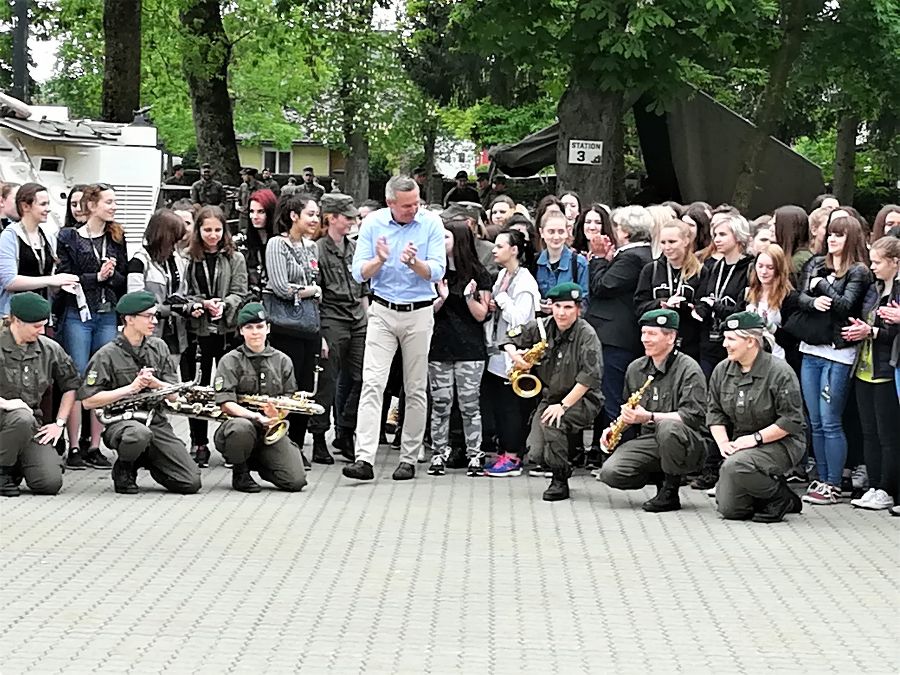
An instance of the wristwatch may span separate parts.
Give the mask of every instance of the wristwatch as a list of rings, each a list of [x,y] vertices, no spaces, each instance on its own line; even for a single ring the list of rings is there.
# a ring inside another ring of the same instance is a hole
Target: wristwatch
[[[758,432],[755,432],[753,436],[755,441],[757,445],[758,446],[763,444],[763,438],[761,432],[757,431]]]
[[[565,403],[561,402],[560,402],[559,406],[560,405],[564,413],[565,412],[570,408]]]
[[[415,256],[413,257],[408,259],[406,263],[405,264],[409,267],[411,267],[415,265],[416,261],[416,257]]]
[[[61,429],[65,428],[66,424],[66,420],[59,418],[55,420],[55,424]]]

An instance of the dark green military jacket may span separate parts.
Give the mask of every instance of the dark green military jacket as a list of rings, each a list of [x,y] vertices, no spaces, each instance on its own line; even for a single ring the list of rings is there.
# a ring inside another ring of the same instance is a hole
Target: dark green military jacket
[[[549,346],[539,364],[528,371],[540,379],[543,384],[542,395],[544,400],[551,404],[559,403],[572,389],[575,384],[579,383],[589,388],[583,399],[602,406],[602,396],[600,392],[602,369],[601,345],[594,329],[584,320],[580,318],[566,331],[561,333],[552,317],[547,319],[537,319],[544,322]],[[521,349],[529,349],[541,339],[537,321],[532,321],[523,327],[519,335],[509,336],[508,342],[498,345],[502,350],[506,344],[512,344]]]
[[[146,337],[139,347],[132,346],[125,336],[120,332],[113,341],[100,348],[89,361],[84,382],[79,391],[79,399],[84,400],[100,392],[116,389],[132,383],[142,367],[153,368],[155,377],[161,381],[173,384],[179,382],[178,375],[172,362],[169,349],[163,340],[155,337]],[[157,416],[161,418],[165,410],[164,403],[156,406]]]
[[[80,379],[72,361],[60,345],[51,339],[41,335],[36,342],[23,345],[17,345],[8,326],[0,329],[0,397],[7,399],[20,399],[31,407],[39,424],[43,424],[40,404],[44,394],[54,381],[63,393],[78,390]]]
[[[338,321],[351,324],[354,326],[367,324],[367,316],[359,300],[367,294],[366,286],[357,282],[352,276],[351,269],[356,243],[344,237],[344,251],[326,234],[317,241],[319,276],[323,295],[320,305],[320,317],[323,322]]]
[[[678,412],[684,424],[698,433],[706,435],[706,420],[707,390],[705,378],[701,368],[694,359],[675,349],[658,370],[654,364],[652,358],[645,356],[635,360],[627,367],[623,400],[626,400],[644,384],[650,374],[655,377],[643,396],[640,403],[648,412]],[[652,425],[642,425],[640,434],[653,433]]]
[[[214,179],[205,180],[201,179],[193,183],[191,190],[191,200],[204,206],[209,205],[222,206],[225,200],[225,191],[222,183]]]
[[[224,355],[217,366],[214,384],[216,403],[236,402],[239,395],[289,396],[297,391],[293,365],[289,357],[283,353],[268,346],[261,352],[255,353],[244,344]]]
[[[709,383],[707,421],[707,426],[722,425],[726,427],[732,439],[744,435],[751,435],[774,423],[789,434],[785,442],[805,443],[805,425],[800,387],[795,373],[785,361],[761,350],[749,372],[743,374],[739,363],[727,360],[720,362],[714,370]]]

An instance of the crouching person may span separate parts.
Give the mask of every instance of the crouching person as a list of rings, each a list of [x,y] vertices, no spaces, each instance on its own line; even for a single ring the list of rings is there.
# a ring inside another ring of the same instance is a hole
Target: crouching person
[[[805,446],[805,426],[800,388],[796,375],[783,359],[777,359],[764,350],[764,342],[772,340],[761,316],[749,311],[728,316],[724,324],[724,344],[728,357],[716,366],[709,383],[707,422],[724,461],[716,491],[718,510],[724,518],[768,523],[781,521],[787,513],[801,513],[802,501],[788,486],[783,476],[802,456]]]
[[[62,487],[61,461],[54,447],[62,432],[75,399],[80,380],[73,363],[59,344],[43,335],[50,316],[50,304],[33,291],[15,294],[11,299],[8,324],[0,329],[0,496],[19,497],[22,478],[33,494],[55,495]],[[55,422],[44,424],[40,407],[41,398],[54,381],[63,393]]]
[[[250,475],[251,470],[257,471],[261,478],[286,491],[300,491],[307,483],[300,450],[286,434],[272,444],[266,444],[266,433],[276,420],[277,410],[269,404],[263,412],[249,409],[237,402],[240,396],[255,395],[274,397],[290,396],[297,390],[292,361],[285,354],[267,345],[269,327],[263,306],[259,303],[249,303],[239,311],[237,324],[244,344],[224,355],[218,365],[214,383],[215,399],[228,419],[219,426],[214,437],[216,448],[233,467],[232,485],[235,490],[250,493],[260,492],[261,488]]]
[[[134,494],[139,491],[136,481],[138,468],[146,468],[155,481],[169,491],[181,494],[194,494],[200,489],[200,471],[190,456],[184,443],[175,433],[166,415],[164,402],[156,398],[144,404],[138,396],[144,392],[151,392],[179,382],[166,342],[152,335],[158,323],[156,297],[148,290],[123,295],[115,306],[124,324],[121,333],[111,342],[99,348],[87,365],[85,381],[78,393],[86,409],[99,409],[118,403],[123,413],[110,415],[103,432],[103,442],[119,454],[112,468],[112,478],[116,494]]]
[[[572,472],[569,459],[568,436],[578,434],[591,427],[602,403],[600,390],[602,359],[599,339],[590,324],[580,317],[583,289],[577,284],[568,282],[552,287],[547,296],[552,303],[552,317],[539,319],[526,325],[519,334],[511,337],[509,343],[500,345],[512,359],[514,368],[526,372],[531,371],[543,384],[540,403],[533,415],[526,445],[531,460],[552,470],[552,481],[542,497],[546,502],[569,499],[568,479]],[[548,344],[539,362],[532,364],[522,358],[523,353],[544,339]]]
[[[706,455],[705,434],[706,383],[702,370],[694,359],[675,349],[680,314],[672,310],[660,309],[644,313],[639,320],[645,356],[635,360],[627,367],[623,399],[627,400],[644,386],[649,377],[653,378],[636,406],[623,405],[621,412],[623,421],[629,425],[639,425],[639,436],[622,444],[604,463],[599,474],[599,480],[617,489],[638,489],[654,482],[659,487],[656,496],[643,504],[642,508],[649,512],[665,512],[681,509],[679,490],[683,476],[700,469]],[[607,428],[601,438],[601,447],[606,447],[611,429]]]

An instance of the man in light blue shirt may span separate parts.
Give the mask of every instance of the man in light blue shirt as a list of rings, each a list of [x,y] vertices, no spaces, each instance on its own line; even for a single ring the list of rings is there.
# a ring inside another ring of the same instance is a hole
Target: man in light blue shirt
[[[414,478],[416,458],[423,441],[427,412],[427,362],[434,322],[432,305],[436,296],[434,285],[443,278],[446,265],[443,223],[438,215],[420,209],[419,188],[415,181],[405,176],[395,176],[388,181],[385,192],[388,207],[370,213],[361,226],[352,265],[352,274],[359,283],[369,281],[373,295],[369,314],[358,417],[366,425],[357,427],[356,461],[343,469],[344,476],[359,480],[374,479],[373,467],[378,445],[383,394],[397,346],[401,349],[406,400],[400,462],[392,477],[395,481]]]

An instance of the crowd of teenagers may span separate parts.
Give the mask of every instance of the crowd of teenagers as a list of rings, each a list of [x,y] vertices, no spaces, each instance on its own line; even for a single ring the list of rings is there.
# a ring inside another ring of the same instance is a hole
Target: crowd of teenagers
[[[483,200],[424,203],[415,180],[396,176],[386,190],[387,207],[333,193],[256,189],[247,198],[246,224],[232,229],[219,206],[185,199],[151,215],[141,247],[129,257],[110,184],[75,185],[62,230],[48,228],[48,191],[38,183],[2,187],[5,228],[0,236],[0,313],[8,325],[23,321],[10,309],[17,294],[38,294],[52,307],[42,331],[61,345],[85,386],[94,387],[96,354],[131,325],[127,308],[145,307],[133,294],[152,293],[152,336],[161,339],[177,379],[220,389],[229,383],[219,364],[249,340],[247,327],[264,316],[268,348],[287,356],[296,390],[310,392],[325,412],[290,416],[289,438],[305,468],[345,458],[348,478],[368,480],[379,443],[401,448],[396,480],[412,478],[419,462],[435,477],[459,467],[470,476],[512,477],[527,473],[552,478],[559,496],[573,467],[594,470],[597,479],[625,489],[655,482],[661,492],[687,485],[715,496],[725,488],[723,466],[737,447],[716,429],[741,427],[741,416],[762,399],[750,388],[731,422],[713,392],[721,393],[727,362],[741,363],[747,379],[753,374],[754,343],[790,380],[770,381],[774,397],[801,414],[779,428],[799,439],[775,483],[804,483],[803,503],[835,505],[848,497],[855,508],[900,512],[900,206],[886,205],[870,223],[854,209],[825,194],[807,208],[789,204],[751,220],[727,204],[604,205],[583,203],[575,192],[545,197],[531,209],[502,193]],[[684,423],[686,401],[667,410],[640,399],[626,406],[645,358],[662,378],[678,353],[678,372],[695,373],[704,394],[691,462],[669,472],[658,452],[641,482],[622,479],[626,454],[602,452],[613,422],[626,420],[622,447],[637,448],[650,423],[670,432],[665,415]],[[44,444],[55,445],[67,470],[112,467],[101,446],[102,422],[52,377],[35,416]],[[510,370],[527,370],[525,337],[550,341],[538,372],[545,388],[543,397],[523,398],[510,385]],[[198,468],[208,467],[213,455],[207,421],[191,418],[189,452]],[[4,369],[0,417],[19,396],[8,367]],[[548,450],[563,439],[566,467]],[[782,441],[760,427],[756,445]],[[460,176],[455,192],[478,196]],[[55,425],[41,425],[58,410],[66,413]],[[654,360],[654,339],[670,345]],[[333,428],[333,454],[325,436]]]

